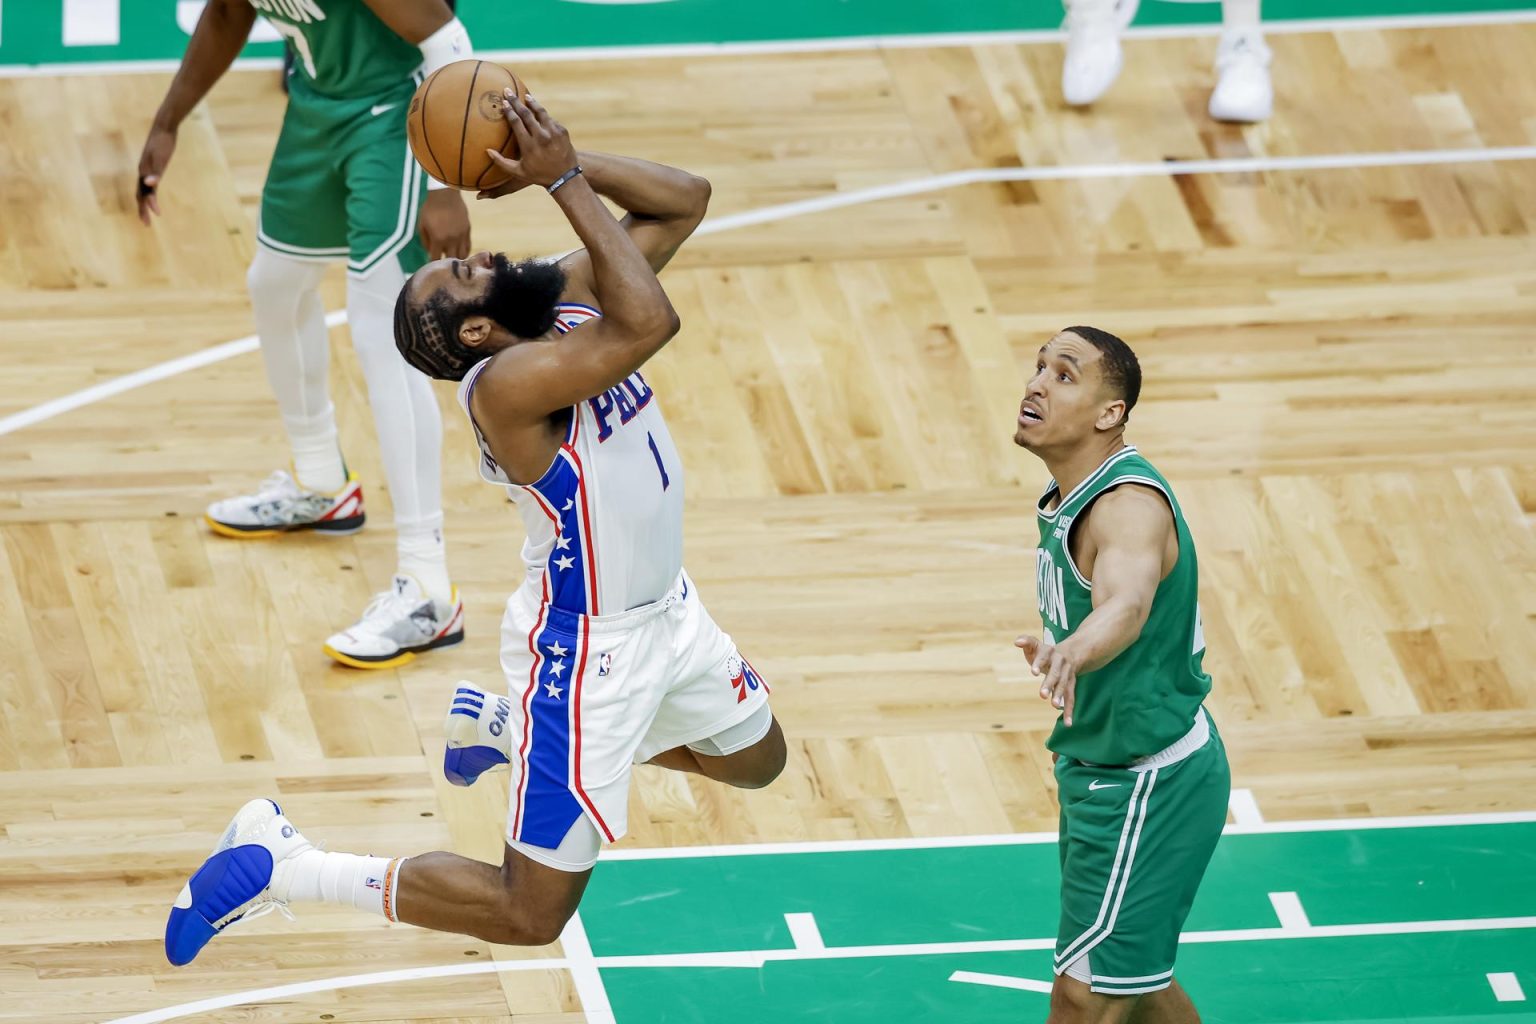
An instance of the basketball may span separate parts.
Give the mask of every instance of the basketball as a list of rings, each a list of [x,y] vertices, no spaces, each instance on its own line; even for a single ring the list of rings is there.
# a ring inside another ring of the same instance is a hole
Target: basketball
[[[444,65],[425,79],[412,97],[407,117],[409,143],[416,160],[435,179],[454,188],[473,191],[503,184],[507,176],[486,156],[486,149],[494,149],[509,157],[516,158],[516,142],[504,118],[504,89],[511,87],[522,95],[523,85],[506,67],[487,61],[471,59]]]

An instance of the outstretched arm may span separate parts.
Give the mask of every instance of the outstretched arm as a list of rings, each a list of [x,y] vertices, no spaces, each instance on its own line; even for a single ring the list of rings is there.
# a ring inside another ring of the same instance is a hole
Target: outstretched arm
[[[1071,727],[1077,675],[1102,668],[1140,638],[1158,586],[1165,575],[1165,556],[1175,528],[1171,509],[1162,494],[1143,486],[1128,484],[1112,490],[1095,501],[1086,527],[1095,555],[1092,572],[1092,610],[1069,638],[1054,646],[1033,637],[1020,637],[1015,644],[1023,649],[1036,675],[1044,675],[1040,695],[1063,711],[1065,724]]]

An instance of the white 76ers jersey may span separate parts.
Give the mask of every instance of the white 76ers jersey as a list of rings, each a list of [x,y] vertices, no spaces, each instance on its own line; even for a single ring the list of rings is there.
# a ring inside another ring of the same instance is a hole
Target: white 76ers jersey
[[[663,599],[677,579],[682,563],[683,468],[653,392],[639,372],[604,393],[574,405],[566,438],[546,472],[532,484],[514,484],[498,465],[470,410],[471,393],[489,358],[473,366],[459,387],[458,398],[470,418],[481,453],[480,474],[488,482],[506,485],[523,518],[528,536],[522,552],[530,575],[540,575],[544,602],[568,611],[594,616],[618,613]],[[600,313],[578,303],[557,306],[557,329],[563,334]]]

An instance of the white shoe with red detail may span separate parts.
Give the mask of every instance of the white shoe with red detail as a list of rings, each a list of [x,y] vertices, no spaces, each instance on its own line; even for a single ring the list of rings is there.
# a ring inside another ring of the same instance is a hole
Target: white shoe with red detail
[[[361,486],[356,476],[349,473],[346,484],[337,492],[330,494],[305,489],[289,471],[279,470],[269,476],[255,493],[228,498],[208,505],[204,519],[213,531],[223,536],[248,539],[272,536],[283,533],[308,530],[331,535],[352,534],[364,528],[365,516]]]
[[[448,602],[432,599],[414,576],[398,574],[393,577],[390,589],[375,596],[357,624],[330,637],[324,645],[325,652],[335,660],[350,667],[370,669],[392,668],[410,661],[418,653],[459,643],[463,640],[463,607],[456,588]]]

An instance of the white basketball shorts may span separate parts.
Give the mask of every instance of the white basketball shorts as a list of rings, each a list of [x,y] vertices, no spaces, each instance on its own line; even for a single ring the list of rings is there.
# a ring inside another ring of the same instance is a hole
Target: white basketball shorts
[[[509,684],[512,750],[507,841],[519,847],[557,848],[583,814],[610,843],[625,835],[632,766],[669,749],[703,741],[751,717],[767,701],[768,688],[704,608],[692,580],[683,572],[661,601],[615,615],[588,616],[543,605],[537,579],[512,594],[503,620],[501,662]]]

